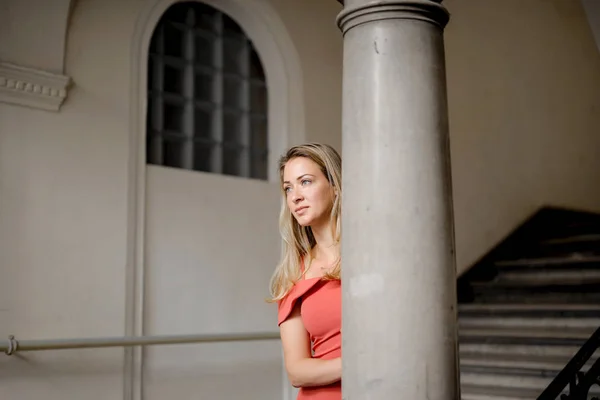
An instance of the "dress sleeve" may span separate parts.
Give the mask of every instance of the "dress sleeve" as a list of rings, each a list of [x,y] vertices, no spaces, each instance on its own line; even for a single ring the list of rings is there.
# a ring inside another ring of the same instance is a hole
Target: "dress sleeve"
[[[297,301],[301,299],[303,295],[304,295],[317,284],[321,280],[318,278],[314,278],[310,279],[302,280],[295,284],[286,296],[282,299],[278,301],[278,326],[286,320],[290,315]]]
[[[295,286],[283,299],[279,300],[278,305],[278,323],[277,321],[278,327],[282,323],[288,318],[292,311],[295,304],[299,297],[293,296]]]

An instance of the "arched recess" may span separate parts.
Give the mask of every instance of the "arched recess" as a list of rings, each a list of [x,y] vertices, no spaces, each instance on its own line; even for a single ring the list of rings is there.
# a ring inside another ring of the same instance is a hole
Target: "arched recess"
[[[204,0],[202,2],[222,11],[237,22],[251,40],[262,61],[268,87],[269,161],[270,171],[269,180],[274,181],[277,177],[274,167],[280,154],[290,145],[303,142],[305,137],[303,82],[299,56],[293,42],[277,12],[265,0]],[[156,25],[165,11],[179,0],[147,0],[144,4],[136,23],[131,45],[130,96],[130,129],[128,228],[128,239],[126,319],[126,335],[143,335],[144,291],[144,233],[146,166],[146,106],[147,63],[150,40]],[[142,351],[138,348],[127,348],[125,358],[124,400],[142,400]]]

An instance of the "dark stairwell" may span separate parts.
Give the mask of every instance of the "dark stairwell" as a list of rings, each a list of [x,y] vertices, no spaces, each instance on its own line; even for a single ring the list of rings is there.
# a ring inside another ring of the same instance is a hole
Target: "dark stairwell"
[[[463,400],[514,400],[537,399],[600,325],[600,215],[554,208],[544,208],[530,218],[458,280],[461,387]],[[585,372],[600,356],[598,349],[580,371]],[[591,386],[589,398],[600,395],[600,385]],[[570,392],[567,386],[563,393]]]

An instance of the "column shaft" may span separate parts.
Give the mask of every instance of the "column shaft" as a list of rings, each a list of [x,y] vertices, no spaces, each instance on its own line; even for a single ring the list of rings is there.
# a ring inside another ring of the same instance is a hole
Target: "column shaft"
[[[414,400],[458,400],[460,396],[457,361],[456,274],[454,251],[443,30],[450,17],[439,1],[425,0],[382,1],[349,0],[337,21],[344,34],[343,89],[343,201],[342,205],[343,369],[343,398],[347,400],[409,399]]]

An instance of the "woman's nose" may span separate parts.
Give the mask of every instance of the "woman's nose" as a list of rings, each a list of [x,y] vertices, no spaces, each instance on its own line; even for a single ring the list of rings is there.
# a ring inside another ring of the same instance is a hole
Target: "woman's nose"
[[[299,191],[294,191],[292,195],[292,200],[295,204],[296,203],[302,199],[301,193],[297,192]]]

